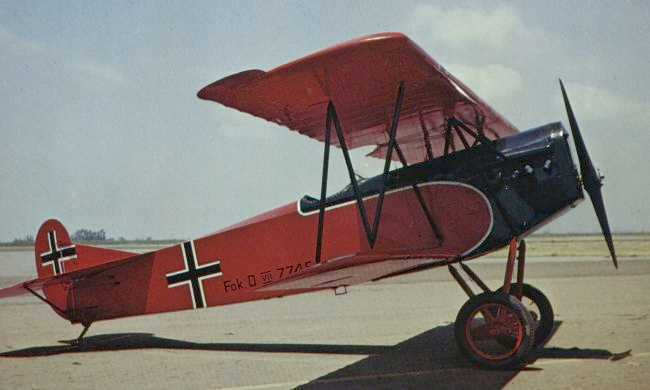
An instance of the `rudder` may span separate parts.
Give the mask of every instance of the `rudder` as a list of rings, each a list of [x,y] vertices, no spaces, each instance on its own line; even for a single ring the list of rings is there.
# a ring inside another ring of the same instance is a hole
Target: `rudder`
[[[58,275],[66,272],[66,265],[77,260],[77,249],[72,242],[68,233],[62,223],[55,219],[49,219],[42,224],[38,231],[35,241],[35,258],[37,275],[40,278]]]

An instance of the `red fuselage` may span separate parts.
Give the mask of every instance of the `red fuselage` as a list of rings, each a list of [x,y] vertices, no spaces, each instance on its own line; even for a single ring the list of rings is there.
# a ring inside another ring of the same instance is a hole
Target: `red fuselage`
[[[354,198],[349,190],[331,196],[326,202],[321,263],[314,263],[319,212],[313,198],[289,204],[205,237],[131,258],[126,263],[79,280],[70,292],[62,285],[44,286],[48,299],[63,310],[64,316],[74,322],[86,322],[128,316],[215,306],[350,285],[377,279],[426,265],[442,264],[478,256],[504,246],[513,235],[521,236],[537,228],[582,198],[582,194],[561,125],[554,124],[497,142],[502,158],[496,158],[493,150],[479,147],[447,157],[391,171],[375,246],[371,248]],[[376,177],[359,185],[366,210],[372,216],[377,205]],[[440,239],[434,234],[414,193],[413,184],[419,188],[425,204],[437,226]],[[65,273],[89,267],[81,262],[66,261]],[[37,237],[37,254],[48,252],[48,242]],[[48,277],[49,268],[42,265],[39,277]],[[40,230],[44,232],[59,229],[46,223]]]

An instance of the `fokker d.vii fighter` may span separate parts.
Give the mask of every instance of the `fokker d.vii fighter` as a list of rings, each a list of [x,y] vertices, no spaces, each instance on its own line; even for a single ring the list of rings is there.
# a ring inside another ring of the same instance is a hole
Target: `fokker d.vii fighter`
[[[525,237],[584,200],[583,189],[589,194],[615,266],[616,257],[601,193],[601,179],[589,157],[564,87],[560,84],[579,161],[579,173],[572,160],[567,131],[557,122],[520,132],[402,33],[383,33],[350,41],[267,71],[250,70],[228,76],[201,89],[197,96],[265,119],[323,142],[322,188],[318,197],[308,196],[210,235],[149,253],[138,254],[72,243],[62,223],[48,219],[36,233],[35,256],[38,278],[0,291],[1,298],[30,292],[52,307],[61,317],[84,326],[80,341],[92,322],[123,317],[216,306],[327,289],[343,289],[348,286],[442,266],[447,267],[470,299],[461,307],[454,326],[458,348],[478,365],[493,368],[521,366],[531,351],[549,337],[553,324],[553,310],[544,293],[524,282]],[[493,292],[466,263],[504,247],[509,247],[503,285]],[[385,160],[382,174],[365,180],[357,179],[348,151],[362,146],[375,146],[370,156]],[[342,150],[351,184],[333,195],[327,196],[329,160],[332,144]],[[483,291],[476,295],[459,270]],[[399,162],[402,167],[391,169],[392,162]]]

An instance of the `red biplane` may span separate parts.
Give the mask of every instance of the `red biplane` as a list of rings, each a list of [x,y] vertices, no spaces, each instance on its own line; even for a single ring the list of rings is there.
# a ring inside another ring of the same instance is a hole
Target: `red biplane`
[[[0,291],[1,298],[30,292],[53,308],[61,317],[84,326],[79,342],[92,322],[123,317],[216,306],[327,289],[343,289],[348,286],[446,265],[470,299],[462,307],[455,322],[455,335],[460,349],[476,364],[493,368],[523,365],[530,351],[549,337],[553,323],[553,311],[547,298],[537,288],[524,283],[525,237],[584,199],[583,188],[589,193],[614,262],[616,258],[600,189],[601,181],[587,153],[563,86],[562,91],[579,160],[580,175],[572,160],[567,133],[558,122],[520,132],[403,34],[383,33],[350,41],[267,71],[250,70],[228,76],[201,89],[197,96],[266,119],[324,143],[321,195],[307,197],[204,237],[142,255],[72,243],[62,223],[49,219],[39,229],[35,244],[37,278]],[[492,292],[465,262],[509,246],[503,287]],[[385,160],[382,174],[365,180],[356,176],[348,150],[369,145],[376,148],[368,155]],[[329,158],[332,144],[342,150],[351,184],[339,192],[327,197]],[[462,276],[457,266],[484,291],[476,295]],[[533,301],[532,311],[522,304],[522,300]],[[390,170],[392,161],[400,162],[400,168]]]

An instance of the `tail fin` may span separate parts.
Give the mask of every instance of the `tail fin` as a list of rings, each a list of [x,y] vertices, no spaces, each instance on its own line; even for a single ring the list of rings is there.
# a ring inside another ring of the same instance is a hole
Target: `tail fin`
[[[44,222],[39,229],[35,242],[35,257],[37,274],[39,278],[57,275],[65,272],[66,263],[71,263],[77,260],[77,253],[68,233],[64,226],[57,220],[51,219]]]
[[[69,235],[62,223],[55,219],[49,219],[42,224],[37,234],[35,242],[35,258],[37,274],[39,278],[51,276],[73,271],[122,259],[134,255],[134,253],[123,251],[96,247],[78,244],[75,245],[71,240]]]

